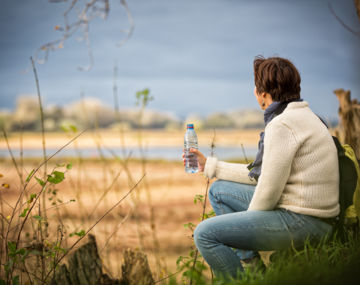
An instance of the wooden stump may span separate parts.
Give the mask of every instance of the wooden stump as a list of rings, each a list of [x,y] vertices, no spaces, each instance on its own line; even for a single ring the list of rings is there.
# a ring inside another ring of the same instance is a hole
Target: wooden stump
[[[154,282],[148,263],[146,255],[143,253],[138,251],[126,250],[124,253],[124,262],[122,266],[122,276],[121,280],[111,278],[107,275],[103,273],[101,260],[99,256],[95,238],[93,235],[89,235],[89,242],[77,249],[69,259],[68,266],[64,264],[59,267],[56,272],[55,277],[51,282],[51,285],[83,285],[87,284],[110,285],[152,285]]]
[[[339,101],[339,112],[338,110],[339,118],[339,126],[337,130],[336,129],[336,134],[339,138],[342,143],[348,144],[353,148],[358,159],[360,158],[360,105],[356,99],[351,100],[351,96],[350,91],[346,91],[342,89],[338,89],[334,91]]]
[[[150,285],[154,284],[154,282],[150,269],[146,255],[141,252],[137,251],[135,252],[131,250],[126,250],[124,253],[124,258],[122,268],[122,284],[129,284]]]

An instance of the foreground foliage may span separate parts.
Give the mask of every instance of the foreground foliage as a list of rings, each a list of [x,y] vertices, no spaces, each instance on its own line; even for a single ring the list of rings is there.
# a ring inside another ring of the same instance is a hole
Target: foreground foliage
[[[274,253],[271,258],[271,263],[264,272],[258,268],[247,269],[243,272],[239,274],[238,278],[234,278],[217,277],[212,280],[204,275],[192,274],[193,284],[210,284],[219,285],[228,284],[255,285],[272,284],[280,285],[297,284],[305,285],[314,284],[318,285],[325,284],[360,284],[360,237],[353,234],[348,237],[346,241],[342,241],[335,237],[316,245],[306,244],[303,249],[297,250],[292,248],[286,251]],[[167,284],[178,284],[174,278]]]

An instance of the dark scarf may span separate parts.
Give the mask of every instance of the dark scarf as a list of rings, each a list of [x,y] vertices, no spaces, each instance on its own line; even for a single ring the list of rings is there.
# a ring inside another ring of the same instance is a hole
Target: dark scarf
[[[261,173],[261,168],[264,150],[264,139],[265,133],[261,131],[260,135],[260,139],[258,145],[258,151],[254,162],[251,163],[246,167],[250,170],[249,175],[250,178],[254,178],[257,182]],[[302,101],[302,99],[297,100],[285,102],[274,102],[265,110],[264,114],[265,128],[269,122],[275,117],[283,112],[289,103]]]

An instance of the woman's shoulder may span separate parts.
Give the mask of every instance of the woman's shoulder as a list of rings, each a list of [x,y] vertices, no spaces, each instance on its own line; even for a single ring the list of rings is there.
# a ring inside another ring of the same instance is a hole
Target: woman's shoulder
[[[310,109],[308,104],[305,100],[301,102],[293,102],[288,105],[284,112],[275,117],[265,128],[266,131],[270,131],[278,129],[286,129],[294,133],[306,133],[311,130],[315,131],[316,130],[323,129],[324,125],[316,114]]]
[[[325,124],[321,120],[308,106],[307,102],[294,102],[285,109],[283,113],[274,118],[267,126],[265,129],[265,133],[270,132],[286,136],[286,133],[296,138],[296,141],[300,142],[300,143],[309,139],[311,140],[316,138],[316,140],[329,141],[329,145],[332,143],[331,136]]]
[[[311,122],[315,120],[318,120],[318,118],[312,111],[309,107],[309,106],[308,102],[304,101],[299,101],[301,102],[293,102],[289,103],[285,110],[280,114],[273,119],[268,125],[272,127],[279,125],[285,125],[288,127],[294,127],[299,124],[307,121]]]

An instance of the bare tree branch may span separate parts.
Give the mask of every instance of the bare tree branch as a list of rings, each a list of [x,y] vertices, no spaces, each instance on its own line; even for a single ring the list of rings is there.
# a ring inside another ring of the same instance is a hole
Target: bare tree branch
[[[360,33],[358,30],[358,32],[354,30],[345,23],[336,13],[332,6],[331,2],[329,0],[328,5],[330,10],[332,14],[341,25],[347,30],[353,34],[359,37],[360,37]],[[357,13],[359,17],[359,21],[360,19],[360,0],[354,0],[354,3],[357,9]]]
[[[119,42],[117,45],[119,47],[125,44],[132,35],[135,26],[134,25],[134,21],[131,13],[125,0],[121,0],[121,5],[123,5],[126,11],[129,23],[130,23],[130,28],[127,30],[123,30],[121,31],[127,34],[126,38]]]
[[[77,40],[85,42],[88,52],[88,56],[89,64],[86,66],[80,66],[77,68],[81,71],[90,71],[94,64],[94,60],[91,45],[89,30],[91,21],[96,18],[101,18],[106,20],[110,12],[110,7],[109,0],[89,0],[85,3],[77,0],[72,0],[69,6],[63,14],[64,20],[64,26],[56,25],[55,30],[63,33],[60,37],[53,41],[48,42],[40,46],[35,52],[34,59],[38,64],[44,64],[48,60],[50,52],[63,48],[65,41],[72,37],[77,31],[83,35]],[[134,20],[127,4],[126,0],[120,0],[120,4],[125,9],[130,26],[128,30],[121,30],[121,32],[126,33],[126,37],[116,45],[119,47],[126,43],[132,35],[134,28]],[[51,3],[58,3],[67,2],[67,0],[47,0]],[[76,13],[76,18],[71,22],[70,16],[72,13]]]

